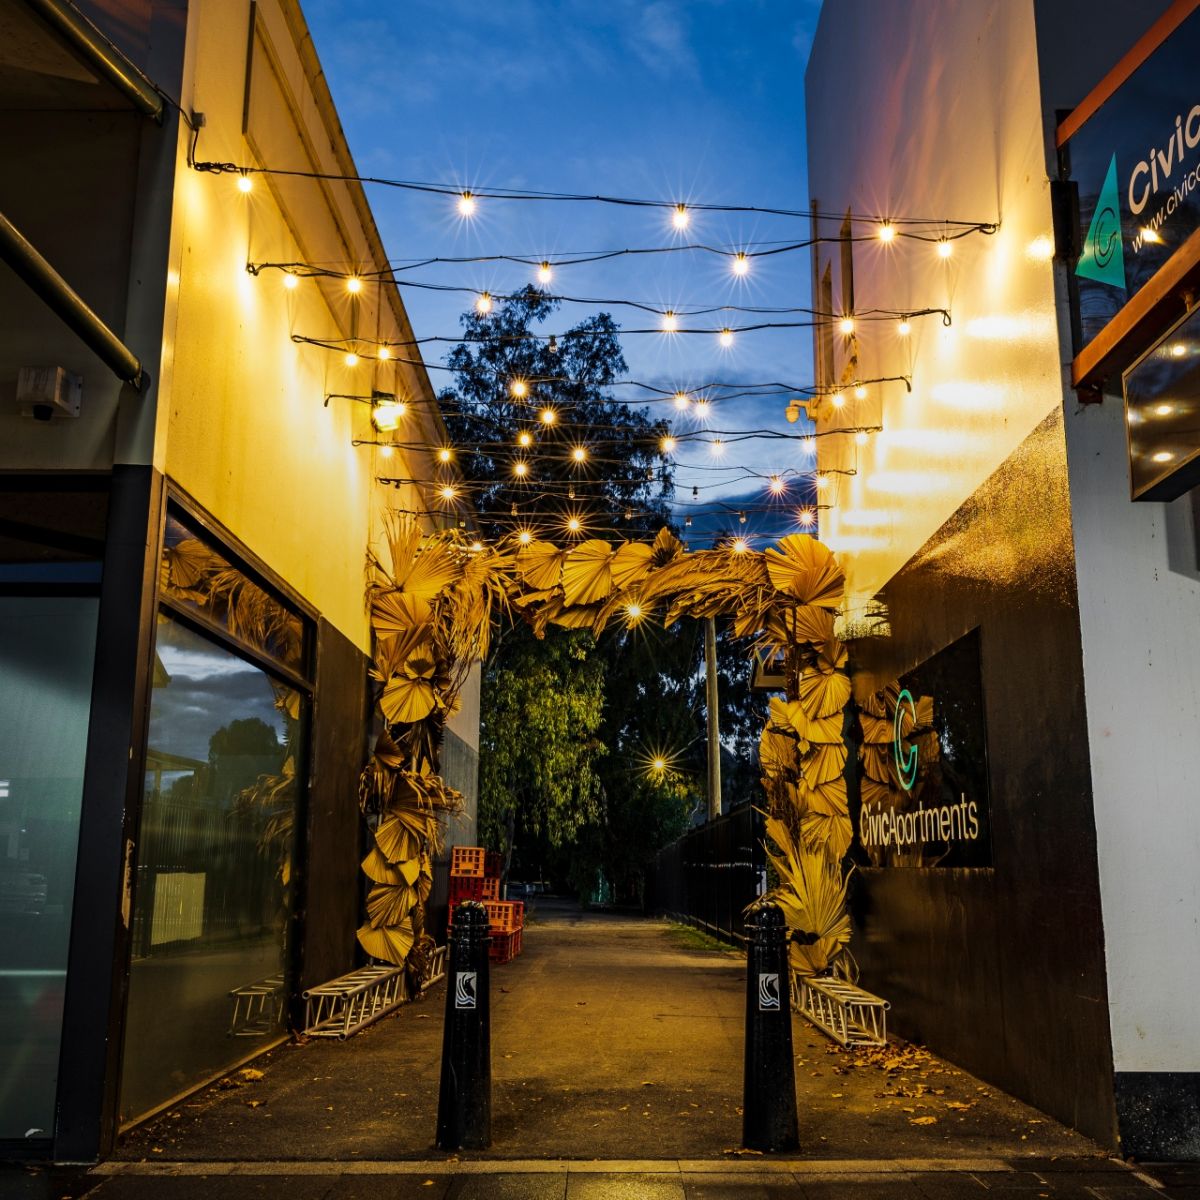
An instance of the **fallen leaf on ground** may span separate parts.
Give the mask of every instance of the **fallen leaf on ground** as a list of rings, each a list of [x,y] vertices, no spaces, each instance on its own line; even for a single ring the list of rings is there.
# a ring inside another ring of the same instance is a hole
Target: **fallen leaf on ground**
[[[909,1124],[925,1126],[937,1123],[938,1118],[934,1116],[922,1116],[910,1118]]]
[[[264,1076],[264,1071],[252,1068],[244,1068],[239,1073],[242,1079],[249,1082],[261,1080]]]
[[[248,1107],[255,1108],[265,1105],[266,1101],[259,1099],[249,1099],[242,1102]]]

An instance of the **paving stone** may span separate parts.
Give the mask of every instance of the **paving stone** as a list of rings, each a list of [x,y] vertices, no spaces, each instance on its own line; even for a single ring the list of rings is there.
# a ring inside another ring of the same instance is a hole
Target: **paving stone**
[[[564,1200],[567,1190],[567,1176],[565,1172],[561,1174],[497,1174],[462,1176],[456,1179],[449,1190],[446,1200]],[[503,1172],[503,1164],[497,1163],[497,1172]]]
[[[446,1200],[454,1179],[450,1174],[434,1175],[421,1173],[412,1175],[364,1175],[342,1176],[325,1196],[323,1200]]]
[[[336,1184],[336,1179],[329,1176],[239,1176],[235,1178],[227,1174],[218,1176],[191,1175],[173,1176],[116,1175],[107,1177],[96,1191],[89,1194],[88,1200],[215,1200],[219,1197],[235,1200],[324,1200]]]
[[[683,1184],[679,1175],[655,1176],[640,1174],[624,1174],[618,1175],[573,1173],[568,1178],[566,1200],[686,1200]]]

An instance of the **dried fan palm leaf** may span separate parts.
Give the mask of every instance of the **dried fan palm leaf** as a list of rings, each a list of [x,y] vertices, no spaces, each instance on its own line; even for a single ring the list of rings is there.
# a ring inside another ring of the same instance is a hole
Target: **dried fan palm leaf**
[[[372,595],[370,617],[373,628],[378,638],[387,638],[416,629],[428,629],[432,616],[432,608],[428,600],[412,594],[381,589]]]
[[[797,689],[797,696],[805,711],[811,718],[823,718],[843,710],[851,695],[851,685],[849,677],[841,671],[828,673],[822,672],[813,667],[802,672]]]
[[[814,745],[803,760],[803,777],[812,788],[827,783],[841,776],[844,770],[848,755],[844,744],[836,744]]]
[[[567,553],[550,543],[535,541],[516,555],[517,574],[526,587],[535,591],[555,588],[560,585],[561,569]]]
[[[414,935],[411,921],[407,920],[394,927],[373,928],[370,924],[364,925],[357,930],[357,937],[364,950],[370,957],[402,967],[414,944]]]
[[[614,587],[623,590],[644,580],[650,573],[654,551],[652,546],[645,543],[635,542],[626,542],[617,547],[610,564]]]
[[[372,848],[361,862],[361,869],[373,883],[394,886],[400,886],[404,881],[399,871],[389,865],[386,859],[376,846]]]
[[[841,602],[844,589],[844,574],[829,548],[808,535],[792,534],[781,539],[777,548],[768,548],[764,553],[766,569],[772,584],[779,590],[797,598],[804,604],[833,609]]]
[[[395,816],[381,821],[374,834],[378,850],[390,864],[397,864],[417,856],[421,851],[422,834],[413,833],[410,822]]]
[[[600,540],[588,540],[569,550],[561,569],[561,578],[565,605],[570,606],[595,604],[605,599],[612,590],[613,581],[610,564],[612,549],[608,543]]]
[[[416,893],[413,887],[405,883],[395,886],[385,884],[372,887],[368,894],[366,904],[369,923],[376,928],[393,928],[397,926],[409,916],[416,902]]]

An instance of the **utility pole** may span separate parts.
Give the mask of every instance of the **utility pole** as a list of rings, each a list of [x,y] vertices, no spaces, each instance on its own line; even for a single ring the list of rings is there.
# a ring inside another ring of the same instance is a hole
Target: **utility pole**
[[[713,820],[721,814],[721,787],[718,680],[717,675],[716,631],[715,617],[708,617],[705,621],[705,651],[706,687],[708,771],[708,820]]]

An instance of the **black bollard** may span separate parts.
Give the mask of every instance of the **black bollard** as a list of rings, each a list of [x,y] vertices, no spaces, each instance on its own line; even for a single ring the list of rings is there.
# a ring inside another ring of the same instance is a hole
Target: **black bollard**
[[[792,1034],[788,956],[788,933],[781,908],[770,901],[760,901],[751,908],[746,922],[751,938],[748,949],[743,1116],[743,1147],[760,1151],[795,1151],[799,1149]]]
[[[446,1003],[436,1140],[440,1150],[485,1149],[491,1144],[491,1086],[488,917],[485,907],[476,901],[457,904],[449,937]]]

